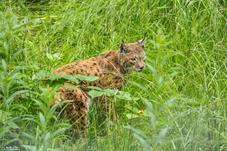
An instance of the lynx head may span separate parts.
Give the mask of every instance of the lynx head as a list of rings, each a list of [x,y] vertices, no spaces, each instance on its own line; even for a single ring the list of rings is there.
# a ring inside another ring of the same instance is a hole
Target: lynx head
[[[119,60],[120,65],[122,66],[124,70],[128,72],[129,71],[142,71],[144,69],[145,65],[144,60],[145,62],[145,54],[144,50],[145,44],[145,38],[146,34],[144,34],[144,38],[136,42],[132,43],[124,43],[124,42],[120,45]]]

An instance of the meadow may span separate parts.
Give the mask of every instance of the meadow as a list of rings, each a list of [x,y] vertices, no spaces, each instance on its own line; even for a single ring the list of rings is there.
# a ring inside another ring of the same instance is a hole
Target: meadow
[[[6,151],[15,150],[48,151],[75,151],[135,151],[223,151],[227,150],[227,19],[227,2],[222,0],[105,0],[3,0],[0,3],[0,150]],[[147,57],[145,70],[141,72],[133,72],[127,75],[128,82],[122,91],[129,95],[130,100],[123,97],[114,97],[113,102],[117,115],[117,122],[109,122],[109,126],[105,127],[106,135],[101,135],[103,127],[100,127],[96,107],[91,108],[89,115],[90,126],[86,138],[76,139],[69,135],[70,123],[68,119],[59,117],[55,112],[56,106],[48,108],[57,89],[37,77],[37,73],[42,70],[48,71],[61,65],[77,60],[85,59],[97,55],[105,50],[118,50],[121,41],[131,42],[141,39],[145,31],[147,35],[145,50]]]

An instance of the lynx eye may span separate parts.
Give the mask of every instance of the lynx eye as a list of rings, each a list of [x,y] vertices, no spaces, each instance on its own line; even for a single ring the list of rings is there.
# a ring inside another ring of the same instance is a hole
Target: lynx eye
[[[137,62],[137,58],[131,58],[131,61],[135,62],[136,60]]]

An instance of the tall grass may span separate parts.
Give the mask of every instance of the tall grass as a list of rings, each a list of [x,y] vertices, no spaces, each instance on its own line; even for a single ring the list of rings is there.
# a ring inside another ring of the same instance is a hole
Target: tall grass
[[[227,25],[227,3],[223,0],[147,0],[143,1],[137,0],[132,1],[128,0],[102,0],[66,1],[30,0],[9,1],[5,0],[0,3],[0,56],[1,60],[0,81],[0,146],[1,150],[79,150],[164,150],[186,150],[190,151],[221,150],[227,150],[226,108],[227,92]],[[129,100],[113,98],[118,118],[116,122],[109,122],[109,126],[105,127],[106,134],[102,136],[102,127],[99,122],[98,111],[94,106],[89,114],[90,126],[87,138],[76,140],[68,135],[70,128],[70,122],[66,119],[62,119],[55,113],[56,107],[48,108],[55,92],[53,88],[35,78],[35,74],[41,70],[49,71],[54,68],[72,61],[86,58],[97,55],[103,50],[110,49],[118,49],[121,41],[134,41],[141,38],[144,32],[148,33],[146,44],[146,52],[147,58],[145,71],[141,73],[134,72],[128,75],[128,82],[123,91],[127,92],[138,99]]]

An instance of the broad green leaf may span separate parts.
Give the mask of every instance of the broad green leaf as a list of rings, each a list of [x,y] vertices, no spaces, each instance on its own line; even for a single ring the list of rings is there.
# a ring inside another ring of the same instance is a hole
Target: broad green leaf
[[[71,76],[78,79],[78,80],[83,81],[87,81],[91,82],[96,80],[99,78],[95,76],[87,76],[76,74],[78,75],[69,75]]]
[[[88,93],[88,95],[92,97],[93,98],[99,97],[105,95],[105,92],[94,90],[90,90]]]
[[[70,74],[63,75],[59,75],[52,72],[49,72],[41,70],[42,71],[40,71],[33,76],[33,79],[43,80],[47,80],[54,81],[63,80],[64,83],[64,79],[66,81],[70,81],[77,84],[80,82],[78,81],[86,81],[91,82],[97,80],[97,77],[95,76],[87,76],[76,74],[78,75],[68,75]]]

